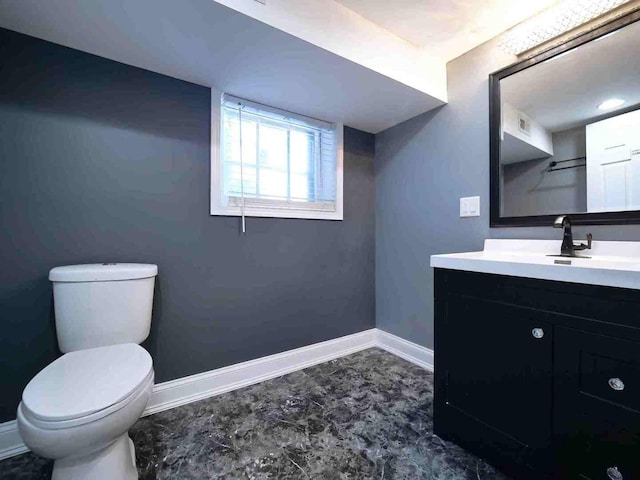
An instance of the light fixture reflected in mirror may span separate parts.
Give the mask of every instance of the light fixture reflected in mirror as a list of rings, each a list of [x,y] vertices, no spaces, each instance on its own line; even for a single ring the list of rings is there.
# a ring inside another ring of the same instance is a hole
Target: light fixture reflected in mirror
[[[625,100],[617,98],[612,98],[606,100],[599,105],[597,109],[604,110],[610,110],[618,107],[624,104]]]

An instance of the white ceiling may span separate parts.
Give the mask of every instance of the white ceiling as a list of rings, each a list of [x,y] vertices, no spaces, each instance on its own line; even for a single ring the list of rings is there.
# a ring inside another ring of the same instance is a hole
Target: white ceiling
[[[0,26],[117,61],[206,86],[213,86],[234,95],[328,121],[338,122],[372,133],[376,133],[443,104],[441,100],[384,75],[210,0],[32,0],[0,1]]]
[[[640,22],[636,22],[620,30],[616,33],[588,43],[578,48],[501,80],[500,84],[503,101],[524,112],[548,130],[554,132],[587,124],[640,104],[640,56],[637,49],[640,44]],[[627,101],[615,112],[603,112],[597,108],[600,103],[611,98],[620,98]]]
[[[346,7],[413,44],[422,48],[429,53],[447,61],[457,57],[478,45],[492,38],[553,4],[556,0],[434,0],[334,0]]]

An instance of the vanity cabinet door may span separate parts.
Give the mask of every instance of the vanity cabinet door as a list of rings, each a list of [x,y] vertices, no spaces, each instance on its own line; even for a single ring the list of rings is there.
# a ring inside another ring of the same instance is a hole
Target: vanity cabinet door
[[[640,343],[568,328],[557,327],[555,343],[555,413],[554,426],[557,449],[560,455],[558,464],[559,478],[602,479],[607,480],[640,479]]]
[[[489,429],[491,435],[479,434],[475,442],[492,442],[509,456],[534,467],[541,463],[551,438],[552,363],[553,327],[545,312],[451,294],[447,298],[445,315],[437,315],[436,332],[436,351],[437,375],[444,375],[444,388],[436,391],[436,402],[444,405],[437,407],[435,421],[438,428],[439,415],[452,431],[467,431],[461,435],[468,438],[469,425],[462,425],[471,420],[481,430]],[[462,423],[453,426],[458,418]]]

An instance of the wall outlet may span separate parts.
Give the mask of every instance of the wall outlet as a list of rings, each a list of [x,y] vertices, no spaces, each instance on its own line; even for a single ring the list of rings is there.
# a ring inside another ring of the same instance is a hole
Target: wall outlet
[[[475,217],[480,216],[480,196],[475,196],[473,197],[466,197],[460,198],[460,217]]]

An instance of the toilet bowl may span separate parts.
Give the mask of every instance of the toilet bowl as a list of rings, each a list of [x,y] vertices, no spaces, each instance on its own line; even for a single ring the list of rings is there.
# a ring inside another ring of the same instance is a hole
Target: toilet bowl
[[[151,357],[143,348],[136,344],[123,344],[67,353],[41,371],[26,387],[17,413],[18,429],[25,443],[37,454],[55,460],[52,480],[109,479],[133,480],[138,478],[135,462],[134,448],[127,431],[140,417],[148,401],[152,390],[154,379]]]

